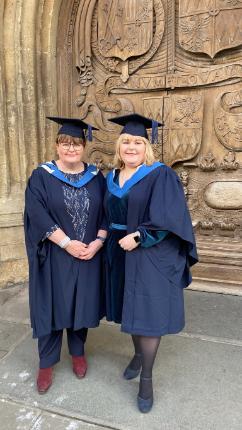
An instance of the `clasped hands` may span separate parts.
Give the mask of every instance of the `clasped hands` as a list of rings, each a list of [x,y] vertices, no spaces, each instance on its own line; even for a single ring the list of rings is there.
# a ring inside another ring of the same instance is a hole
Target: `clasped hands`
[[[84,260],[89,260],[94,257],[94,256],[103,246],[102,242],[98,239],[97,239],[89,243],[89,245],[77,240],[71,240],[65,249],[69,254],[79,259]],[[120,240],[119,244],[122,249],[126,251],[131,251],[140,245],[134,240],[134,236],[137,236],[137,232],[126,235]]]
[[[89,260],[94,257],[95,254],[101,249],[103,245],[101,241],[98,239],[95,240],[89,243],[89,245],[77,240],[72,240],[70,241],[65,249],[68,253],[74,257],[78,258],[82,260]]]

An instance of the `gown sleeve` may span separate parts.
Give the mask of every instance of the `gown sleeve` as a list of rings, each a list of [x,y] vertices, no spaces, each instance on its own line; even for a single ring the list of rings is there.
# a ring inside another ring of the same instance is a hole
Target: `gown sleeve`
[[[140,233],[140,246],[146,248],[148,248],[157,244],[163,240],[166,237],[168,233],[168,231],[150,230],[146,229],[143,227],[139,227],[138,230]]]
[[[177,236],[186,243],[186,252],[189,266],[191,266],[198,261],[195,239],[190,214],[187,205],[182,185],[175,171],[166,166],[159,168],[158,175],[153,185],[152,192],[150,198],[149,211],[148,220],[140,225],[138,229],[142,228],[150,230],[165,231],[172,233]]]
[[[54,232],[60,228],[56,223],[55,225],[51,227],[50,231],[46,232],[43,238],[42,237],[42,241],[43,241],[51,236]]]
[[[25,194],[25,205],[24,222],[26,241],[27,250],[31,245],[39,245],[44,238],[46,237],[46,233],[52,231],[52,228],[57,224],[49,212],[47,202],[47,195],[42,175],[39,169],[34,170],[28,182]]]

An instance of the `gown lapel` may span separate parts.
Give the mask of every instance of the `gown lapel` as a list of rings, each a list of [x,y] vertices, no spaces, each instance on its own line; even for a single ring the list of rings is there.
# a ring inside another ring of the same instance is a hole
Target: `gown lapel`
[[[47,162],[40,165],[40,167],[41,167],[47,171],[47,172],[61,181],[72,186],[76,188],[80,188],[82,187],[92,180],[98,173],[98,169],[93,165],[88,165],[86,171],[83,175],[77,182],[73,182],[68,179],[64,174],[64,173],[60,171],[56,165],[52,162]]]
[[[119,198],[121,198],[136,184],[155,169],[160,166],[163,166],[164,164],[159,162],[155,162],[152,166],[148,166],[143,164],[131,177],[131,178],[127,180],[123,186],[124,187],[121,187],[114,181],[115,169],[108,174],[107,177],[107,185],[109,192]]]

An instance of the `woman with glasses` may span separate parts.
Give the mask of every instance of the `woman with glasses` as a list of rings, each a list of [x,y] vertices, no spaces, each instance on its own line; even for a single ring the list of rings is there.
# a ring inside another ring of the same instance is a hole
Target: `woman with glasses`
[[[39,364],[39,371],[37,379],[37,387],[40,394],[45,393],[52,383],[52,368],[60,359],[63,329],[67,329],[67,336],[69,352],[72,357],[72,370],[78,378],[84,378],[87,368],[84,349],[88,328],[97,327],[103,314],[101,283],[101,250],[106,237],[106,226],[102,206],[105,189],[105,182],[102,174],[93,165],[89,165],[82,161],[86,142],[84,131],[88,129],[91,135],[90,126],[78,119],[47,117],[61,125],[56,142],[57,160],[41,164],[33,172],[28,182],[26,193],[25,218],[25,229],[26,245],[29,263],[29,287],[31,323],[33,330],[33,337],[38,338]]]

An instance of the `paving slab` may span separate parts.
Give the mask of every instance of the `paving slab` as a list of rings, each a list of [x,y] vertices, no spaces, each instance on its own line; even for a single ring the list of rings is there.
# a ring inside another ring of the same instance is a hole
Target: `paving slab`
[[[20,404],[5,400],[6,399],[0,399],[0,429],[3,430],[69,430],[105,430],[105,427],[102,427],[68,418],[52,413],[43,412],[39,409],[35,408],[26,407]]]
[[[86,378],[79,380],[73,376],[65,339],[63,346],[62,360],[55,368],[54,384],[46,395],[39,396],[35,388],[36,367],[38,362],[35,343],[29,335],[6,359],[0,361],[0,393],[11,399],[20,400],[29,406],[51,411],[55,413],[61,410],[62,414],[69,415],[74,419],[82,419],[97,425],[110,426],[115,429],[142,430],[241,430],[242,414],[241,409],[242,387],[242,347],[204,341],[194,338],[185,338],[178,336],[166,336],[162,340],[154,371],[155,387],[155,403],[152,412],[147,415],[139,414],[136,405],[136,397],[138,389],[138,380],[126,381],[122,378],[122,371],[128,363],[132,350],[129,336],[120,333],[117,325],[101,325],[98,329],[90,330],[87,346],[87,354],[89,366]]]
[[[28,288],[26,284],[24,285],[18,286],[6,289],[0,290],[0,320],[19,322],[25,324],[29,324],[29,315],[28,292]]]
[[[208,293],[204,293],[187,290],[185,291],[186,323],[184,331],[190,333],[238,340],[242,341],[242,296],[237,296]]]
[[[8,352],[9,351],[4,350],[0,350],[0,359],[4,357]]]
[[[64,418],[59,416],[55,414],[49,414],[45,413],[41,415],[40,415],[31,429],[32,430],[68,430],[105,430],[106,428],[107,427],[102,427],[94,425],[95,424],[85,423],[72,419]]]
[[[30,332],[30,329],[28,325],[13,322],[3,321],[0,320],[0,358],[1,358],[14,348],[14,346],[18,344],[21,340],[23,338]]]
[[[40,410],[22,406],[23,405],[17,405],[13,403],[7,401],[3,399],[0,399],[0,430],[30,430],[36,421],[39,416],[40,416],[41,412]]]

